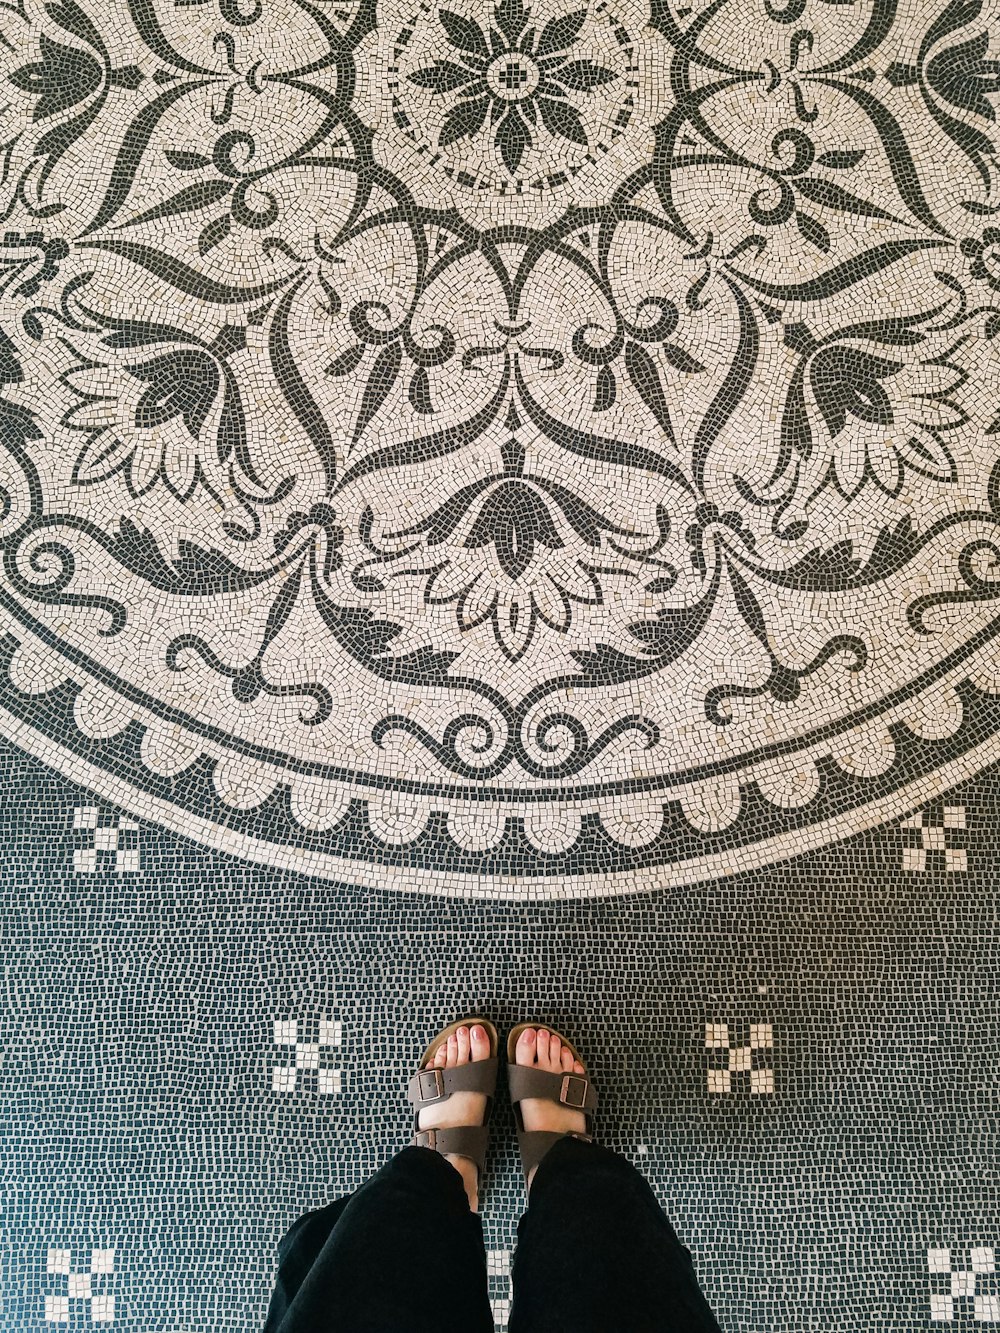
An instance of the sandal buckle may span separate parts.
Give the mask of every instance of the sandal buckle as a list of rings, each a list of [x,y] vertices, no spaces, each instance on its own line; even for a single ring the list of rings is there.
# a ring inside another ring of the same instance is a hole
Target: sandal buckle
[[[418,1094],[421,1104],[427,1104],[443,1100],[446,1096],[442,1071],[438,1068],[419,1070],[418,1079]],[[426,1091],[425,1079],[432,1079],[434,1091],[430,1093]]]
[[[584,1077],[568,1074],[563,1077],[559,1100],[566,1105],[578,1109],[584,1109],[586,1101],[587,1081]],[[580,1084],[579,1100],[572,1100],[570,1092],[570,1084]]]
[[[432,1150],[436,1150],[436,1131],[433,1129],[416,1131],[413,1138],[413,1146],[421,1146]]]

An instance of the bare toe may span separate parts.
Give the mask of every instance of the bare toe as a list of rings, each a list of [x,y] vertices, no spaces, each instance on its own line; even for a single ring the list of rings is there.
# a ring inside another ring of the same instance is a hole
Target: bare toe
[[[549,1032],[544,1029],[538,1029],[536,1035],[536,1062],[539,1067],[548,1068]]]
[[[561,1068],[560,1056],[561,1048],[561,1043],[558,1037],[554,1034],[550,1032],[549,1036],[548,1059],[547,1063],[549,1068],[552,1072],[559,1072]]]
[[[470,1041],[469,1030],[467,1026],[462,1026],[457,1031],[457,1064],[463,1064],[469,1062],[470,1048]]]
[[[561,1064],[563,1072],[571,1072],[573,1065],[573,1057],[572,1053],[567,1047],[563,1046],[561,1050]]]
[[[515,1048],[516,1063],[524,1065],[531,1065],[535,1063],[538,1042],[535,1030],[528,1028],[521,1034]]]
[[[490,1055],[490,1040],[486,1029],[480,1025],[473,1025],[470,1031],[471,1047],[471,1057],[473,1061],[487,1059]]]

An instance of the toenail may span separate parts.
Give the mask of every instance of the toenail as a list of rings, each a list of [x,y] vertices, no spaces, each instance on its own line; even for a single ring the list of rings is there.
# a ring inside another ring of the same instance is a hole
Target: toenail
[[[463,1026],[458,1029],[459,1035],[464,1036],[468,1035],[468,1029]]]
[[[471,1032],[473,1037],[480,1040],[483,1036],[483,1029],[477,1025],[472,1028]]]

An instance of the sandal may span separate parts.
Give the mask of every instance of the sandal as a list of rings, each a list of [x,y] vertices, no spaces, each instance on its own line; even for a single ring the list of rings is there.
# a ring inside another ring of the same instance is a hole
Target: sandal
[[[490,1021],[479,1015],[458,1020],[439,1032],[422,1054],[419,1070],[413,1074],[408,1085],[407,1100],[415,1106],[412,1145],[430,1148],[444,1154],[460,1155],[472,1159],[477,1167],[477,1179],[481,1183],[489,1135],[488,1124],[492,1110],[498,1071],[498,1032]],[[480,1125],[473,1125],[421,1130],[418,1125],[421,1108],[446,1100],[455,1091],[467,1091],[485,1094],[487,1098],[484,1119]],[[441,1046],[459,1027],[481,1025],[487,1032],[490,1042],[491,1056],[484,1060],[473,1061],[451,1068],[428,1067]]]
[[[519,1150],[526,1184],[530,1173],[560,1138],[573,1137],[586,1142],[594,1142],[594,1112],[598,1101],[585,1062],[572,1043],[553,1028],[541,1025],[559,1039],[572,1052],[574,1059],[584,1065],[584,1074],[552,1072],[516,1063],[516,1043],[526,1029],[539,1027],[538,1023],[522,1023],[510,1031],[507,1044],[507,1075],[510,1098],[516,1120]],[[519,1102],[527,1098],[542,1098],[582,1111],[586,1121],[586,1132],[525,1131]]]

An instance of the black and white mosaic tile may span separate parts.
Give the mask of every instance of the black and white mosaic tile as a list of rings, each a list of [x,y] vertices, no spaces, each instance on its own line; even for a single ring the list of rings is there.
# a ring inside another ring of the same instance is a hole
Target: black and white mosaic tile
[[[0,752],[4,789],[32,794],[0,808],[8,869],[3,882],[5,1055],[0,1102],[5,1108],[4,1244],[0,1248],[5,1328],[29,1331],[113,1325],[140,1333],[238,1333],[261,1328],[274,1276],[277,1240],[296,1217],[357,1186],[408,1139],[405,1083],[430,1035],[461,1013],[484,1010],[503,1028],[531,1018],[559,1025],[586,1049],[600,1093],[598,1135],[643,1170],[692,1254],[707,1298],[726,1332],[916,1333],[946,1323],[958,1330],[1000,1325],[1000,1121],[996,1115],[1000,948],[998,772],[983,774],[917,814],[927,831],[960,808],[963,870],[948,869],[938,848],[920,869],[902,863],[915,829],[899,820],[759,873],[612,898],[521,904],[360,889],[251,864],[140,822],[140,871],[125,869],[104,849],[94,870],[77,867],[85,792],[11,749]],[[483,1198],[491,1297],[499,1331],[508,1312],[510,1259],[524,1196],[509,1106],[499,1101]],[[122,810],[99,804],[97,829],[121,827]]]
[[[906,1333],[938,1323],[1000,1323],[996,1089],[1000,728],[1000,220],[1000,9],[981,0],[499,0],[0,0],[0,747],[4,794],[9,1175],[3,1295],[11,1329],[114,1323],[148,1333],[255,1328],[263,1317],[276,1239],[296,1214],[354,1186],[402,1140],[404,1079],[432,1031],[467,1006],[488,1006],[499,1023],[543,1015],[581,1035],[602,1084],[602,1137],[642,1163],[691,1248],[724,1328]],[[508,1150],[490,1189],[490,1284],[503,1326],[520,1181]]]
[[[136,816],[260,863],[362,885],[501,899],[633,892],[762,866],[895,817],[1000,758],[997,592],[1000,270],[994,97],[1000,90],[998,17],[978,0],[899,4],[892,0],[717,0],[700,8],[624,0],[504,0],[498,5],[312,0],[19,0],[0,9],[3,132],[0,353],[4,572],[0,593],[0,729],[17,745]]]

